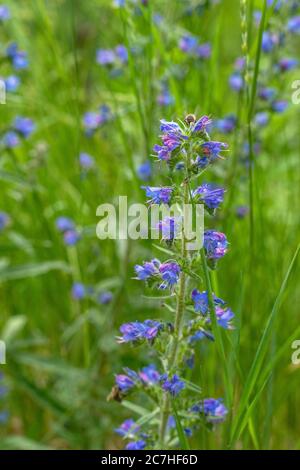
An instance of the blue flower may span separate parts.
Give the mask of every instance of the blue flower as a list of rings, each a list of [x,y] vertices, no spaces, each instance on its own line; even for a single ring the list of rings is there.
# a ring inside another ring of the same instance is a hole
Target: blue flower
[[[158,270],[157,269],[160,263],[158,260],[153,260],[150,262],[144,262],[142,266],[140,265],[136,265],[135,267],[135,271],[137,275],[139,280],[143,280],[143,281],[148,279],[152,276],[156,274],[157,274]]]
[[[240,206],[236,207],[236,216],[241,219],[245,217],[246,217],[246,216],[249,212],[249,207],[247,206]]]
[[[214,423],[218,423],[223,422],[228,412],[227,408],[224,405],[222,399],[207,398],[192,407],[191,410],[193,412],[204,414],[208,422]]]
[[[0,22],[3,21],[3,22],[9,19],[10,17],[10,12],[9,8],[5,5],[0,5]]]
[[[109,304],[112,300],[113,298],[113,294],[111,292],[107,291],[106,292],[102,292],[99,296],[98,299],[100,303],[100,304],[105,305]]]
[[[274,98],[276,94],[276,90],[273,88],[267,87],[263,87],[265,88],[261,88],[258,93],[259,98],[265,101],[270,101]]]
[[[9,92],[16,92],[19,87],[20,83],[20,79],[18,76],[14,75],[11,75],[6,78],[5,79],[5,83],[6,91]]]
[[[119,428],[115,429],[115,432],[121,436],[124,437],[128,437],[133,438],[133,436],[139,432],[140,428],[141,427],[137,425],[133,419],[127,419],[121,424]]]
[[[101,65],[110,65],[114,64],[115,60],[116,60],[116,56],[114,51],[109,49],[98,49],[97,51],[96,58],[96,62]]]
[[[81,168],[85,169],[86,170],[93,168],[94,164],[95,164],[94,159],[92,156],[87,153],[81,152],[79,156],[79,161]]]
[[[153,341],[155,339],[162,327],[162,325],[160,322],[152,320],[147,320],[143,322],[132,322],[123,324],[120,328],[120,332],[121,332],[123,336],[117,338],[119,343],[136,342],[145,339],[149,341]]]
[[[228,242],[226,237],[223,233],[212,230],[208,230],[204,232],[204,248],[208,259],[218,259],[224,256],[227,252],[228,246]]]
[[[10,220],[8,214],[4,212],[0,212],[0,232],[2,232],[8,225]]]
[[[277,112],[278,113],[282,113],[286,110],[288,106],[288,102],[284,100],[277,100],[272,103],[272,107],[273,111]]]
[[[182,37],[179,42],[179,48],[184,52],[189,54],[194,53],[198,45],[198,39],[194,36],[190,35],[186,35]]]
[[[157,99],[157,103],[161,106],[169,106],[173,104],[174,104],[174,97],[173,97],[168,89],[169,88],[164,87],[162,91],[158,96]]]
[[[35,130],[35,125],[31,119],[24,117],[18,116],[15,118],[14,125],[14,129],[17,131],[25,138],[29,137],[31,133]]]
[[[157,154],[159,160],[169,161],[174,151],[181,146],[182,142],[187,139],[180,127],[177,123],[172,121],[170,122],[164,120],[160,120],[161,124],[160,128],[163,133],[161,138],[163,145],[155,145],[153,149]]]
[[[126,447],[126,450],[143,450],[146,446],[146,442],[143,440],[138,440],[140,441],[136,441],[128,443]]]
[[[192,292],[192,299],[194,303],[194,306],[195,312],[205,315],[208,313],[209,309],[208,293],[205,291],[201,292],[196,289],[195,288]],[[225,305],[225,301],[217,297],[213,294],[213,298],[215,306],[221,306]]]
[[[146,192],[146,196],[150,199],[147,201],[151,204],[169,204],[171,199],[171,197],[173,190],[171,187],[156,187],[142,186],[142,187]]]
[[[86,289],[84,285],[81,283],[77,282],[73,284],[72,289],[72,295],[73,299],[77,300],[81,300],[85,297],[86,293]]]
[[[300,15],[293,17],[289,19],[287,26],[288,31],[293,33],[300,34]]]
[[[27,68],[28,64],[27,53],[19,50],[17,44],[15,43],[11,43],[13,44],[10,44],[6,51],[7,56],[11,59],[13,65],[16,70],[20,70],[26,68]]]
[[[152,173],[152,169],[150,161],[147,160],[138,167],[137,172],[137,173],[139,177],[142,181],[148,181],[151,179]]]
[[[216,313],[217,321],[220,326],[225,329],[232,329],[231,321],[234,317],[234,314],[230,308],[226,308],[224,309],[220,307],[216,307]]]
[[[257,126],[262,127],[266,126],[268,124],[269,120],[270,117],[268,112],[260,112],[256,114],[254,120]]]
[[[278,43],[278,37],[275,35],[267,31],[264,31],[262,39],[262,50],[267,53],[271,52]]]
[[[226,116],[222,119],[216,120],[214,123],[214,127],[224,134],[228,134],[232,132],[235,128],[236,127],[237,119],[235,115],[229,115],[227,116]]]
[[[211,161],[213,161],[217,159],[217,158],[221,158],[220,153],[222,151],[227,149],[228,145],[222,142],[214,141],[210,141],[202,144],[201,147],[203,155],[209,159]]]
[[[56,219],[56,225],[57,229],[61,232],[63,232],[74,229],[74,222],[70,218],[63,216],[61,216]]]
[[[68,230],[64,232],[64,241],[66,245],[70,246],[74,245],[79,241],[80,237],[79,233],[75,230]]]
[[[139,377],[141,378],[142,382],[148,386],[151,386],[157,384],[160,380],[161,375],[160,374],[157,370],[155,366],[156,365],[151,364],[151,365],[144,367],[139,373]]]
[[[223,202],[225,189],[210,183],[204,183],[196,189],[193,193],[193,197],[199,199],[199,201],[203,202],[207,208],[211,209],[215,209],[219,207],[219,205]]]
[[[205,43],[198,46],[196,52],[197,56],[203,59],[207,59],[210,58],[211,54],[211,44],[209,43]]]
[[[160,285],[160,288],[173,287],[178,281],[180,272],[181,272],[180,266],[177,263],[173,262],[166,262],[168,263],[164,263],[159,266],[159,271],[164,282]]]
[[[291,58],[284,58],[279,61],[278,66],[279,70],[282,72],[290,71],[298,66],[299,62],[297,59]]]
[[[175,218],[173,217],[166,217],[156,225],[159,232],[164,240],[173,241],[176,236],[179,229],[179,221],[175,220]]]
[[[6,148],[13,148],[18,146],[20,142],[20,141],[19,137],[17,133],[13,131],[9,131],[5,133],[2,140],[3,144]]]
[[[128,53],[127,48],[123,45],[118,45],[115,49],[115,51],[116,55],[121,62],[122,63],[124,64],[128,62]]]
[[[116,385],[117,385],[120,391],[125,393],[127,392],[135,386],[135,383],[131,378],[124,374],[120,374],[115,376]]]
[[[203,116],[197,120],[193,125],[192,128],[192,132],[206,132],[207,128],[212,122],[212,120],[207,116]]]
[[[230,76],[229,81],[230,87],[235,91],[241,91],[244,87],[244,80],[242,76],[239,73],[235,72]]]
[[[169,393],[170,393],[170,395],[174,397],[178,395],[185,387],[185,385],[183,381],[175,374],[169,379],[165,379],[165,380],[162,385],[163,390]]]

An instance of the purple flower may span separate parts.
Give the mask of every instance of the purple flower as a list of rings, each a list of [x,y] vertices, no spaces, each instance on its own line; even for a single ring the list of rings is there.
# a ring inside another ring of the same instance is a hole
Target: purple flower
[[[217,129],[221,132],[225,134],[229,134],[230,133],[234,130],[236,126],[237,120],[235,115],[230,115],[226,116],[222,119],[215,121],[214,126]]]
[[[135,267],[135,271],[139,280],[146,280],[157,273],[158,271],[157,269],[159,265],[160,264],[158,260],[153,260],[150,262],[144,262],[142,266],[140,265],[136,265]]]
[[[124,64],[128,62],[128,53],[127,48],[123,45],[118,45],[115,49],[115,51],[116,55],[121,62],[122,63]]]
[[[225,329],[232,329],[231,321],[234,317],[234,314],[230,308],[226,308],[224,309],[220,307],[216,307],[216,313],[217,321],[220,326]]]
[[[289,19],[287,26],[288,31],[292,33],[300,34],[300,15],[293,17]]]
[[[77,282],[73,284],[72,289],[72,295],[73,299],[77,300],[81,300],[85,297],[86,293],[86,289],[84,285],[81,283]]]
[[[169,379],[165,379],[162,386],[163,390],[170,393],[171,396],[174,397],[178,395],[182,390],[185,386],[184,382],[175,374],[174,376]]]
[[[89,132],[89,133],[94,131],[100,126],[101,122],[101,117],[99,113],[93,112],[88,112],[84,114],[83,120],[83,124],[87,132]]]
[[[265,87],[260,89],[258,94],[259,98],[265,101],[269,101],[273,99],[274,98],[276,94],[276,90],[273,88]]]
[[[16,92],[20,84],[20,79],[18,76],[14,75],[10,75],[5,79],[5,83],[6,91],[9,92]]]
[[[282,113],[286,110],[288,106],[288,102],[284,100],[277,100],[272,103],[272,107],[273,111],[277,112],[278,113]]]
[[[27,68],[28,64],[27,53],[23,51],[19,51],[18,47],[16,43],[11,43],[13,44],[10,44],[6,51],[7,56],[11,59],[13,65],[16,70],[20,70],[26,68]]]
[[[3,21],[3,22],[9,19],[10,17],[10,12],[9,8],[5,5],[0,5],[0,22]]]
[[[83,152],[79,154],[79,163],[81,167],[81,168],[86,170],[91,169],[94,165],[94,158],[88,154]]]
[[[219,205],[223,202],[225,189],[210,183],[204,183],[193,192],[193,197],[199,199],[199,201],[203,202],[207,208],[211,209],[215,209],[219,207]]]
[[[197,56],[203,59],[207,59],[210,58],[211,54],[211,44],[209,43],[205,43],[198,46],[196,52]]]
[[[4,212],[0,212],[0,232],[1,232],[6,228],[9,223],[9,219],[10,221],[8,214]]]
[[[100,304],[105,305],[109,304],[112,300],[113,298],[113,294],[111,292],[107,291],[108,292],[102,292],[99,296],[98,301],[99,299]]]
[[[147,385],[147,386],[151,386],[157,384],[160,380],[160,374],[157,370],[155,366],[156,365],[151,364],[151,365],[145,367],[139,372],[139,376],[143,383]]]
[[[169,204],[171,197],[173,189],[170,187],[156,187],[142,186],[142,187],[146,192],[146,196],[151,199],[147,201],[151,204]]]
[[[262,127],[266,126],[268,124],[269,120],[269,113],[267,112],[260,112],[256,114],[254,120],[257,126]]]
[[[57,229],[61,232],[63,232],[74,229],[74,223],[70,218],[63,216],[61,216],[56,219],[56,225]]]
[[[5,133],[2,140],[3,144],[6,148],[13,148],[19,145],[20,142],[19,137],[17,133],[13,131],[9,131]]]
[[[223,422],[228,412],[228,411],[224,405],[222,399],[207,398],[192,407],[191,410],[193,412],[204,414],[208,422],[215,423]]]
[[[264,31],[262,39],[262,50],[266,53],[270,53],[278,43],[278,37],[274,34],[271,33],[267,31]]]
[[[146,446],[146,442],[144,440],[140,440],[138,441],[134,441],[127,444],[126,449],[127,450],[143,450]]]
[[[106,66],[106,65],[110,65],[114,64],[116,58],[115,53],[113,50],[107,49],[98,49],[97,52],[96,57],[96,61],[98,64]]]
[[[169,161],[172,155],[172,152],[181,146],[182,142],[188,138],[184,135],[179,125],[173,121],[169,122],[164,120],[160,120],[161,124],[160,128],[163,133],[161,138],[163,145],[155,145],[153,149],[157,154],[158,159],[161,160]]]
[[[228,242],[226,237],[223,233],[212,230],[208,230],[204,232],[204,248],[208,259],[218,259],[222,257],[226,254],[228,246]]]
[[[35,125],[31,119],[24,117],[18,116],[15,118],[14,125],[14,129],[17,131],[25,138],[29,137],[31,133],[35,130]]]
[[[157,228],[159,231],[161,235],[164,240],[172,241],[175,238],[179,228],[179,224],[178,221],[176,221],[174,217],[166,217],[161,221],[157,224]]]
[[[220,152],[227,149],[228,145],[222,142],[214,141],[208,141],[210,142],[206,142],[201,145],[202,151],[205,157],[209,158],[212,161],[217,160],[215,159],[220,158]]]
[[[115,429],[115,432],[121,436],[124,437],[130,437],[132,438],[135,434],[139,432],[140,428],[141,427],[137,425],[133,419],[127,419],[121,424],[119,428]]]
[[[195,288],[192,292],[192,299],[194,303],[194,306],[195,312],[205,315],[208,313],[209,309],[208,293],[205,291],[201,292],[196,289]],[[223,306],[225,305],[225,301],[217,297],[213,294],[214,305],[217,307],[218,306]]]
[[[160,322],[152,320],[147,320],[143,322],[132,322],[123,324],[120,328],[120,332],[121,332],[123,336],[117,338],[119,343],[136,342],[145,339],[151,341],[155,339],[162,327],[162,325]]]
[[[249,208],[246,206],[238,206],[236,209],[236,216],[241,219],[245,217],[246,217],[246,216],[249,212]]]
[[[177,263],[173,262],[166,262],[168,263],[164,263],[159,266],[159,271],[164,282],[161,284],[160,288],[172,287],[173,286],[178,282],[180,272],[181,272],[180,266]]]
[[[120,391],[125,393],[127,392],[135,386],[135,383],[131,378],[124,374],[120,374],[115,376],[116,385],[117,385]]]
[[[79,241],[80,237],[79,233],[75,230],[66,230],[63,235],[65,244],[69,246],[75,245],[78,241]]]
[[[189,54],[194,53],[198,45],[198,39],[195,37],[191,35],[186,35],[182,37],[179,42],[179,47],[181,50],[182,51]]]
[[[169,106],[173,104],[174,104],[174,98],[170,93],[170,91],[166,88],[164,88],[157,98],[157,103],[161,106]]]
[[[235,72],[230,76],[229,80],[229,84],[231,88],[235,91],[241,91],[244,87],[244,80],[242,76],[239,73]]]
[[[203,116],[197,120],[193,126],[192,131],[193,132],[205,132],[207,127],[212,123],[212,120],[207,116]]]
[[[147,160],[138,167],[137,172],[137,173],[139,177],[142,181],[147,181],[151,179],[152,173],[152,169],[150,161]]]
[[[278,66],[280,71],[283,72],[289,71],[297,67],[299,62],[297,59],[291,58],[284,58],[279,61]]]

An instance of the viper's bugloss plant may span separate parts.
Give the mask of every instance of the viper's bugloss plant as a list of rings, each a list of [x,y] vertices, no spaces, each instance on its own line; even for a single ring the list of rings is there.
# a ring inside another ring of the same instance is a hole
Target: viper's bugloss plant
[[[162,244],[166,244],[172,257],[163,261],[155,259],[135,265],[136,280],[145,282],[153,289],[164,290],[164,302],[171,314],[168,319],[149,319],[145,321],[134,321],[121,325],[117,342],[128,343],[135,347],[142,344],[151,350],[151,357],[156,356],[156,363],[137,371],[126,368],[115,377],[115,384],[109,398],[121,401],[139,392],[148,395],[150,404],[154,404],[154,410],[150,411],[146,430],[142,425],[146,417],[136,423],[129,418],[115,431],[123,437],[131,440],[126,449],[159,448],[179,448],[182,444],[178,430],[182,428],[185,439],[193,434],[196,429],[202,426],[210,428],[224,420],[228,411],[222,399],[206,397],[205,385],[201,384],[203,389],[187,380],[188,372],[194,365],[195,349],[199,340],[214,340],[218,328],[231,329],[234,315],[224,300],[220,299],[211,290],[210,271],[216,268],[218,261],[228,252],[228,243],[226,235],[214,229],[205,230],[203,238],[203,247],[198,250],[190,251],[187,247],[188,240],[183,225],[185,215],[183,210],[179,220],[168,216],[160,222],[158,227]],[[172,185],[165,187],[141,187],[146,193],[148,205],[161,204],[168,205],[174,202],[180,203],[182,207],[189,204],[196,210],[196,204],[203,204],[208,216],[212,216],[222,203],[225,191],[222,187],[203,181],[199,184],[199,178],[214,165],[224,158],[227,147],[225,143],[211,140],[208,130],[212,120],[206,115],[197,120],[194,115],[188,115],[184,121],[173,122],[161,121],[161,144],[153,146],[157,161],[169,167]],[[175,237],[179,229],[182,237]]]

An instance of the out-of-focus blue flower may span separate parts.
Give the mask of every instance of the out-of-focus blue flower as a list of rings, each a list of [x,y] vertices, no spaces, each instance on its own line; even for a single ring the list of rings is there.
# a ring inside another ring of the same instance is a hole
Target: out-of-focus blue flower
[[[245,57],[238,57],[235,62],[234,66],[236,71],[239,72],[245,71],[244,70],[246,65],[246,61]]]
[[[112,300],[113,299],[113,295],[112,292],[106,291],[107,292],[102,292],[99,296],[99,300],[100,304],[105,305],[109,304]]]
[[[139,373],[140,379],[141,377],[142,382],[148,386],[151,386],[157,384],[160,380],[161,375],[160,374],[157,370],[155,366],[156,365],[151,364],[151,365],[144,367]]]
[[[115,429],[115,432],[121,436],[124,437],[131,438],[135,437],[133,436],[138,433],[140,429],[140,426],[137,425],[133,419],[126,419],[120,426],[120,427]]]
[[[7,213],[1,211],[0,214],[0,232],[1,232],[8,226],[10,219]]]
[[[111,112],[109,107],[105,105],[100,106],[100,107],[98,112],[88,112],[84,114],[83,119],[83,125],[85,129],[86,135],[89,136],[91,135],[99,128],[105,123],[111,119]]]
[[[257,126],[262,127],[266,126],[269,123],[269,119],[270,117],[268,112],[260,112],[256,114],[254,120]]]
[[[31,133],[35,130],[35,125],[33,121],[29,118],[18,116],[15,118],[14,125],[14,129],[18,132],[25,138],[29,137]]]
[[[124,7],[125,5],[125,0],[114,0],[113,4],[114,4],[115,7]]]
[[[192,53],[194,53],[198,45],[198,39],[194,36],[190,35],[186,35],[182,37],[179,42],[179,47],[183,52],[191,54]]]
[[[135,386],[135,383],[131,378],[124,374],[118,374],[120,375],[116,375],[115,378],[116,384],[121,392],[127,392]]]
[[[157,103],[161,106],[169,106],[173,104],[174,104],[174,98],[167,87],[164,87],[160,94],[158,95],[157,99]]]
[[[220,326],[225,329],[232,329],[231,321],[234,317],[234,314],[230,308],[226,308],[224,309],[220,307],[216,307],[216,313],[217,321]]]
[[[134,441],[127,444],[126,449],[127,450],[143,450],[146,446],[146,442],[144,440],[140,440],[138,441]]]
[[[63,216],[61,216],[56,219],[56,225],[57,229],[61,232],[64,232],[69,230],[73,230],[75,226],[74,227],[74,222],[70,218]]]
[[[16,70],[20,70],[24,69],[28,67],[28,62],[27,53],[18,49],[18,45],[15,43],[11,43],[8,47],[6,51],[7,56],[11,59],[13,65]]]
[[[272,103],[272,107],[273,111],[277,112],[278,113],[282,113],[286,110],[288,106],[288,102],[284,100],[277,100]]]
[[[5,81],[5,85],[7,93],[8,92],[16,92],[19,87],[20,83],[20,79],[19,77],[15,75],[11,75],[11,76],[6,77],[4,81]]]
[[[9,131],[5,133],[2,140],[3,144],[6,148],[13,148],[18,146],[20,142],[20,141],[19,137],[17,133],[13,131]]]
[[[79,156],[79,163],[82,169],[87,170],[88,170],[94,167],[95,161],[94,163],[94,158],[90,155],[88,153],[82,152]]]
[[[98,49],[97,52],[96,57],[96,61],[98,64],[106,66],[106,65],[110,65],[114,64],[115,60],[116,60],[116,56],[114,51],[109,49]]]
[[[263,87],[265,88],[261,88],[258,93],[259,98],[265,101],[269,101],[273,99],[274,98],[276,94],[276,90],[273,88],[267,87]]]
[[[223,422],[228,412],[228,411],[224,405],[222,399],[207,398],[192,407],[191,410],[193,412],[204,414],[208,422],[215,423]]]
[[[290,71],[298,66],[299,62],[297,59],[291,58],[283,58],[279,61],[278,66],[279,70],[282,72]]]
[[[262,50],[266,53],[270,53],[278,43],[279,41],[277,35],[273,34],[268,31],[264,31],[262,39]]]
[[[123,62],[124,64],[128,62],[128,53],[127,48],[123,45],[117,45],[115,49],[116,56],[118,57],[122,64]]]
[[[236,216],[241,219],[245,217],[246,217],[249,212],[249,207],[247,206],[238,206],[236,209]]]
[[[174,374],[170,379],[166,378],[163,383],[162,386],[163,390],[169,393],[170,393],[170,395],[174,397],[176,396],[184,389],[185,385],[184,381],[181,380],[178,376],[179,375]]]
[[[201,292],[196,289],[195,288],[192,292],[192,299],[194,303],[194,306],[195,312],[200,313],[205,316],[209,311],[209,304],[208,293],[205,291]],[[225,301],[217,297],[213,294],[213,299],[215,307],[219,306],[223,306],[225,305]]]
[[[208,230],[204,232],[204,248],[208,259],[218,259],[222,257],[227,253],[228,247],[228,242],[226,237],[223,233],[212,230]]]
[[[167,217],[160,221],[157,225],[157,230],[158,228],[160,234],[164,240],[168,240],[170,241],[174,240],[179,229],[179,222],[177,219],[176,221],[174,217]]]
[[[65,244],[69,246],[73,246],[74,245],[79,241],[80,237],[79,233],[75,230],[66,230],[63,235]]]
[[[293,33],[300,34],[300,15],[296,16],[295,16],[291,18],[290,18],[287,24],[287,28],[289,32]]]
[[[9,6],[4,5],[0,5],[0,23],[1,21],[3,22],[9,19],[10,17],[10,11],[8,7]]]
[[[86,289],[84,285],[81,283],[77,282],[73,284],[72,289],[72,295],[73,299],[78,300],[82,300],[86,295]]]
[[[244,81],[243,77],[237,72],[235,72],[230,76],[229,80],[229,84],[231,88],[235,91],[241,91],[244,87]]]
[[[223,202],[225,189],[221,187],[217,187],[216,185],[209,183],[204,183],[196,189],[193,193],[193,197],[204,203],[208,209],[215,209],[219,207],[219,205]]]
[[[224,134],[228,134],[232,132],[235,128],[236,126],[237,120],[236,116],[231,114],[231,115],[226,116],[222,119],[221,119],[214,121],[214,127]]]
[[[151,164],[149,160],[147,160],[138,167],[137,172],[137,173],[139,177],[142,181],[148,181],[151,179],[152,173],[152,169]]]
[[[162,325],[160,322],[152,320],[147,320],[143,322],[133,322],[124,324],[120,327],[120,331],[123,336],[117,338],[119,343],[136,342],[145,339],[151,341],[155,339],[162,327]]]
[[[203,43],[205,44],[200,44],[197,48],[196,52],[197,56],[203,59],[206,59],[210,58],[211,54],[211,44],[209,43]]]
[[[158,267],[161,263],[157,260],[153,260],[150,262],[144,262],[143,265],[136,265],[135,267],[135,271],[139,280],[143,280],[143,281],[148,279],[154,275],[158,273]]]
[[[172,287],[173,286],[178,282],[180,272],[181,272],[180,266],[177,263],[173,262],[166,262],[168,263],[164,263],[159,266],[159,271],[164,282],[160,285],[160,288]]]
[[[170,202],[173,189],[170,187],[154,187],[144,186],[142,187],[146,192],[146,196],[150,199],[147,201],[151,204],[169,204]]]

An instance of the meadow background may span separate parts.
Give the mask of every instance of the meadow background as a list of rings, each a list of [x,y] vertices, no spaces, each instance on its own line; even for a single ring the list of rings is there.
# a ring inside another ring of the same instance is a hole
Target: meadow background
[[[208,114],[218,121],[233,113],[237,120],[233,129],[225,135],[220,124],[213,134],[229,144],[228,156],[214,171],[214,181],[226,186],[226,199],[216,221],[219,230],[225,232],[230,242],[230,252],[213,275],[214,291],[228,301],[236,315],[235,329],[224,337],[233,394],[232,416],[213,433],[193,435],[191,448],[226,448],[233,419],[262,335],[268,333],[263,344],[266,354],[251,392],[253,404],[234,447],[240,449],[299,449],[300,370],[291,361],[293,339],[300,339],[299,315],[299,265],[293,264],[287,283],[281,287],[299,243],[299,106],[292,103],[292,82],[300,77],[299,66],[285,73],[271,71],[282,56],[299,58],[300,34],[288,34],[282,47],[261,55],[257,74],[249,78],[248,91],[253,91],[253,82],[275,88],[288,105],[283,113],[269,112],[268,125],[253,124],[254,159],[251,165],[247,154],[249,101],[246,92],[233,90],[229,83],[237,58],[242,56],[241,6],[247,12],[248,54],[249,63],[257,64],[257,43],[260,35],[253,12],[263,9],[264,2],[173,0],[126,1],[126,7],[117,8],[112,0],[27,0],[7,1],[11,18],[0,22],[0,77],[18,74],[22,81],[16,91],[7,93],[7,103],[1,106],[0,210],[7,215],[0,227],[0,339],[6,342],[7,364],[1,365],[0,422],[0,448],[119,449],[125,445],[114,432],[122,420],[136,414],[126,403],[106,402],[116,374],[125,366],[137,369],[146,363],[143,351],[120,346],[114,341],[123,322],[171,315],[156,302],[143,299],[143,287],[134,279],[134,265],[159,254],[151,241],[99,241],[96,236],[96,207],[103,202],[117,203],[119,195],[127,195],[130,202],[144,202],[140,165],[149,159],[153,163],[149,185],[156,186],[166,183],[167,177],[153,162],[152,147],[158,140],[160,119],[183,119],[187,113]],[[193,380],[209,392],[224,396],[223,370],[215,350],[205,343],[200,343],[198,352],[202,370],[193,369]],[[17,115],[31,118],[36,128],[26,139],[21,137],[18,145],[10,147],[4,143],[4,135]],[[284,6],[277,12],[272,5],[267,10],[266,27],[271,24],[274,31],[284,29],[290,17],[300,12],[298,2],[283,2]],[[179,47],[180,38],[190,34],[211,45],[211,57],[201,58],[185,52]],[[97,49],[113,49],[121,43],[127,47],[129,58],[108,67],[96,62]],[[28,67],[15,71],[6,57],[6,47],[13,41],[28,54]],[[79,240],[73,244],[67,243],[57,226],[57,218],[63,216],[72,218]],[[86,133],[86,112],[97,112],[101,106],[102,119],[94,133]],[[73,283],[82,283],[88,293],[79,301]],[[92,156],[92,163],[78,160],[82,151]],[[263,106],[255,93],[253,105],[256,113]],[[265,327],[271,318],[270,331]]]

